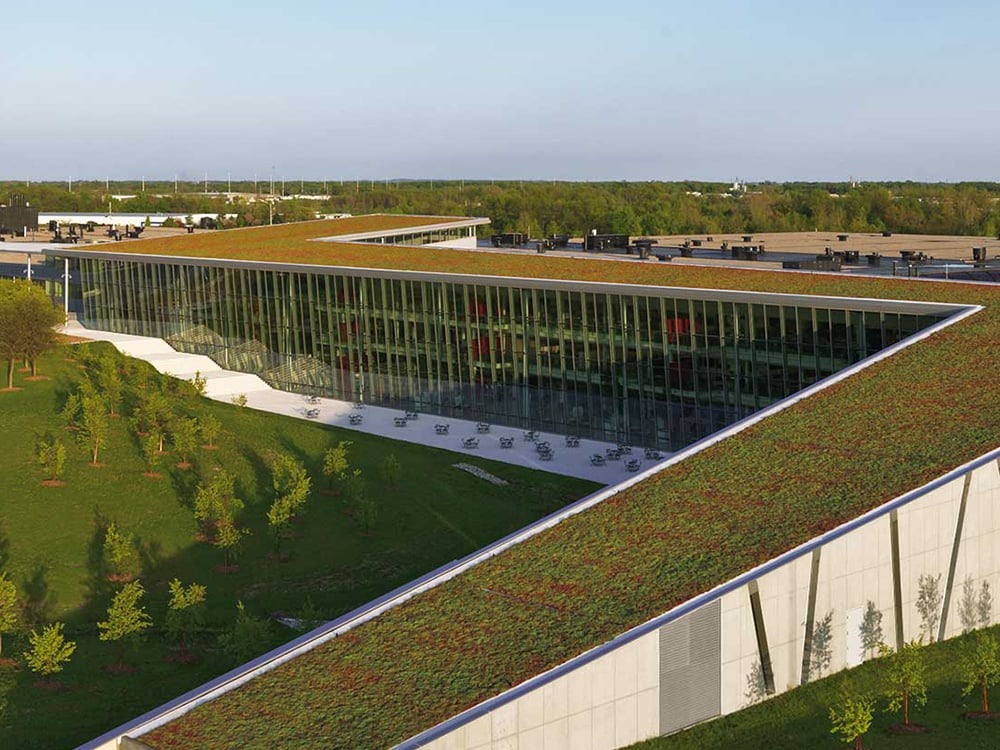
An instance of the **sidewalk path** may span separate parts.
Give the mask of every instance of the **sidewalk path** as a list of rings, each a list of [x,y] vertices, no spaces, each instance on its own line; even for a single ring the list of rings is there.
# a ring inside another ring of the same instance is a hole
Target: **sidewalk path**
[[[476,422],[421,413],[416,419],[397,420],[405,415],[398,410],[369,405],[359,409],[352,403],[326,398],[311,401],[300,395],[274,389],[255,375],[225,370],[208,357],[178,352],[161,339],[87,329],[76,321],[70,321],[60,331],[76,337],[110,342],[123,353],[149,362],[160,372],[191,381],[197,373],[206,380],[206,396],[226,403],[240,395],[246,395],[247,407],[419,444],[455,451],[457,462],[480,457],[506,463],[590,480],[606,485],[617,484],[633,474],[626,467],[626,459],[639,460],[641,469],[649,469],[656,461],[644,458],[642,448],[637,448],[620,460],[608,460],[604,466],[594,466],[590,461],[593,454],[606,455],[607,450],[616,448],[614,444],[580,438],[578,447],[566,447],[565,435],[538,432],[537,441],[550,442],[553,453],[552,460],[542,460],[537,450],[537,443],[525,440],[522,429],[491,425],[488,433],[478,433]],[[478,438],[478,447],[466,449],[462,443],[467,438]],[[512,448],[501,448],[501,437],[513,438]],[[438,434],[435,426],[448,424],[448,434]],[[350,425],[351,415],[360,418],[360,424]],[[661,461],[670,454],[660,453]]]

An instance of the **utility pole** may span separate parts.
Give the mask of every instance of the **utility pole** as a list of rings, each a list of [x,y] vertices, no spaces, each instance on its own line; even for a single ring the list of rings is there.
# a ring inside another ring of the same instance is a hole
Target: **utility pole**
[[[68,179],[68,190],[71,194],[72,190],[72,179],[71,175]]]
[[[207,195],[208,191],[208,173],[206,170],[204,180],[204,186],[205,192]]]
[[[141,192],[145,194],[145,183],[144,174],[141,178]]]
[[[231,172],[227,172],[227,192],[231,194],[232,191],[231,186]]]

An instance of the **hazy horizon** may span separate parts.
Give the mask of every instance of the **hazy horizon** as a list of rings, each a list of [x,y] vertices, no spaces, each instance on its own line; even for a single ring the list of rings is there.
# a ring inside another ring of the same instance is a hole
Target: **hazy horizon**
[[[991,93],[998,54],[987,32],[1000,22],[1000,6],[967,0],[948,3],[850,0],[822,8],[792,6],[770,0],[751,5],[725,0],[706,7],[638,0],[606,4],[565,0],[485,2],[472,6],[448,0],[419,5],[391,0],[376,7],[296,2],[276,13],[271,3],[219,0],[208,7],[191,0],[178,0],[168,8],[141,8],[116,0],[98,0],[84,7],[66,0],[52,0],[41,17],[34,5],[5,8],[5,121],[0,146],[0,173],[9,180],[129,179],[236,180],[471,179],[729,181],[995,181],[1000,178],[1000,148],[995,135],[1000,103]]]

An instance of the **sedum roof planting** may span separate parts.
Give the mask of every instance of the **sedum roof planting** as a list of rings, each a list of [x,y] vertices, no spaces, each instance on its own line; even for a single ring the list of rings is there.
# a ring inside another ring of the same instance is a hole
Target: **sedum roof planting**
[[[558,278],[851,297],[921,300],[985,306],[983,310],[683,461],[283,665],[141,737],[156,750],[180,748],[373,748],[390,746],[539,673],[573,657],[1000,445],[1000,406],[995,379],[1000,369],[1000,287],[761,271],[745,271],[441,250],[337,245],[336,265]],[[130,253],[144,243],[128,243]]]

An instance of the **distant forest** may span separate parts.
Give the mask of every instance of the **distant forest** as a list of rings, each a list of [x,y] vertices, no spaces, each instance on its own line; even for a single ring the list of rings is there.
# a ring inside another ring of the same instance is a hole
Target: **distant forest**
[[[886,231],[912,233],[996,236],[1000,229],[1000,183],[927,184],[923,183],[764,183],[733,191],[729,184],[685,182],[391,181],[284,182],[284,195],[331,196],[322,200],[296,198],[274,202],[274,221],[295,221],[313,218],[316,211],[360,214],[377,212],[490,217],[492,224],[485,232],[523,231],[535,238],[551,234],[581,235],[591,230],[635,235],[738,233],[815,230],[857,232]],[[238,214],[228,227],[268,223],[268,204],[235,198],[230,204],[220,193],[230,188],[227,182],[202,183],[170,182],[140,182],[100,182],[73,183],[71,192],[67,183],[0,182],[0,200],[13,193],[22,194],[42,211],[89,211],[160,212]],[[254,181],[232,181],[232,192],[254,194]],[[135,195],[127,199],[113,199],[111,195]],[[262,180],[258,187],[264,192],[270,185]]]

